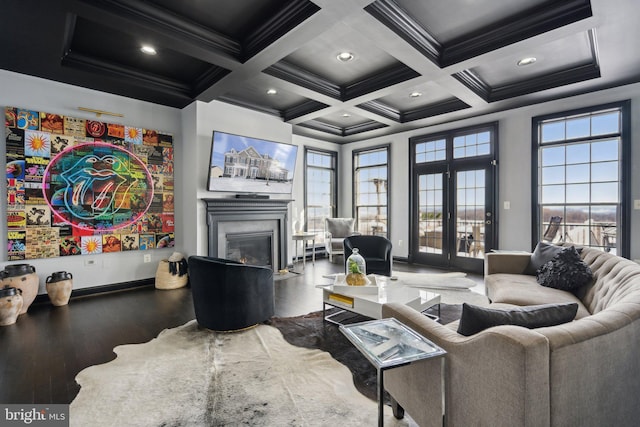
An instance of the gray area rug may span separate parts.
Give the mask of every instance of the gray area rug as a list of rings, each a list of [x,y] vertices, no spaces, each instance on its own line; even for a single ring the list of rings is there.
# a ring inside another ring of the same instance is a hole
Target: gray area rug
[[[357,391],[353,384],[351,372],[326,352],[294,346],[286,342],[279,330],[272,326],[262,325],[238,333],[218,333],[199,328],[194,320],[180,327],[163,331],[156,339],[144,344],[118,346],[114,350],[118,357],[114,361],[85,369],[75,378],[82,388],[70,407],[70,425],[75,426],[278,426],[371,426],[377,424],[377,403]],[[390,408],[386,407],[385,426],[408,426],[411,420],[396,420],[391,414]]]

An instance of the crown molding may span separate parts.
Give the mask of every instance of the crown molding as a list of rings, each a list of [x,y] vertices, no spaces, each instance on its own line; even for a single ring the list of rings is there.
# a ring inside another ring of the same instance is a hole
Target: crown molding
[[[392,0],[377,0],[364,8],[367,12],[402,38],[434,63],[439,65],[442,49],[442,45],[420,24],[397,4]]]
[[[343,129],[343,136],[349,136],[360,133],[383,128],[388,126],[382,123],[371,120],[363,123],[350,126]]]
[[[440,43],[434,36],[396,3],[392,0],[378,0],[364,8],[367,12],[410,44],[439,67],[443,68],[537,35],[556,29],[592,16],[590,0],[567,0],[551,2],[498,22],[445,44]]]
[[[337,136],[349,136],[360,133],[382,128],[387,127],[387,125],[373,120],[358,124],[346,127],[342,127],[317,120],[311,120],[298,124],[300,126]]]
[[[263,113],[282,118],[283,116],[281,111],[277,109],[268,107],[244,100],[225,95],[224,95],[217,98],[216,100],[230,104],[249,109],[257,111]]]
[[[329,106],[325,104],[314,100],[307,100],[293,107],[287,109],[283,112],[282,116],[285,121],[289,121],[301,116],[320,110]]]
[[[357,107],[381,116],[394,121],[400,124],[402,119],[402,114],[399,110],[388,105],[382,102],[377,100],[373,100],[357,105]]]
[[[468,104],[456,98],[452,98],[443,101],[426,105],[422,107],[406,111],[401,111],[379,101],[371,101],[358,105],[358,107],[368,111],[399,123],[404,123],[435,116],[468,108],[471,108]]]
[[[573,23],[592,16],[592,10],[589,0],[564,0],[549,3],[495,23],[490,26],[479,30],[471,34],[465,35],[454,41],[447,43],[442,51],[439,63],[442,68],[479,55]]]
[[[340,86],[311,72],[286,61],[282,60],[264,70],[264,73],[281,79],[291,83],[296,84],[334,99],[341,100],[341,90]]]
[[[245,41],[242,47],[242,61],[244,62],[258,53],[270,45],[307,19],[319,11],[320,7],[313,3],[307,0],[294,0],[289,2],[285,7],[277,12],[276,15],[266,21],[258,28],[246,37]]]
[[[138,23],[143,22],[155,30],[164,34],[187,42],[203,49],[213,50],[227,54],[237,59],[241,58],[241,47],[240,43],[231,38],[165,9],[151,3],[138,0],[80,0],[84,3],[93,6],[97,6],[111,13],[115,13],[121,17]]]
[[[193,97],[195,97],[202,92],[207,89],[211,86],[230,73],[230,70],[223,68],[218,66],[212,65],[195,80],[191,93]]]
[[[412,110],[406,111],[402,113],[402,123],[409,122],[421,119],[432,117],[451,112],[462,110],[467,108],[471,108],[469,105],[457,98],[451,98],[446,100],[424,106],[424,107]]]
[[[532,93],[593,79],[601,77],[600,68],[596,62],[591,62],[580,65],[555,72],[543,75],[537,78],[524,80],[495,87],[491,87],[485,83],[482,79],[470,70],[465,70],[459,73],[454,74],[453,76],[486,101],[490,103]]]
[[[363,79],[342,88],[342,100],[346,101],[392,85],[421,76],[417,72],[401,63],[397,63],[387,69],[379,71]]]
[[[68,51],[63,57],[60,65],[99,74],[116,79],[127,79],[130,83],[134,82],[138,85],[150,88],[156,91],[166,94],[187,99],[191,99],[192,91],[192,87],[186,83],[131,68],[123,65],[110,62],[76,52]]]

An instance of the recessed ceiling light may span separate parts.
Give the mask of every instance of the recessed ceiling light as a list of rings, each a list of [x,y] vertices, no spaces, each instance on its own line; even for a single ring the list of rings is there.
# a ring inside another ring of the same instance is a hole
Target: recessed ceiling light
[[[143,45],[140,49],[142,52],[148,55],[155,55],[157,52],[155,48],[149,45]]]
[[[347,62],[353,60],[355,57],[355,55],[349,52],[342,52],[337,55],[337,59],[343,62]]]
[[[343,113],[342,116],[343,118],[347,118],[352,116],[348,113]]]
[[[421,94],[423,93],[415,91],[417,92],[413,92],[408,95],[412,98],[417,98],[423,95]]]
[[[518,67],[519,66],[525,66],[530,65],[536,62],[538,58],[534,57],[526,57],[521,59],[517,62]]]
[[[277,90],[272,88],[271,88],[266,91],[266,93],[269,95],[273,95],[277,94]]]

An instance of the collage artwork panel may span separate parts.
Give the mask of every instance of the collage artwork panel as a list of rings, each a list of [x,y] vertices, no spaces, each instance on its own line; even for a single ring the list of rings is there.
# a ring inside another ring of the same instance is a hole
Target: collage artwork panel
[[[145,250],[174,246],[173,136],[153,130],[82,119],[12,107],[5,107],[6,152],[8,260],[19,260],[95,254],[110,252]]]

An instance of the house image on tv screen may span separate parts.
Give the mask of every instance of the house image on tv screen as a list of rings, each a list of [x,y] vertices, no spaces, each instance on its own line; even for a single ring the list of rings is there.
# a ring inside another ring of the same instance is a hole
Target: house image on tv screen
[[[252,146],[250,146],[242,151],[238,151],[233,148],[224,154],[224,170],[223,177],[271,180],[278,181],[287,181],[289,173],[288,169],[282,167],[280,161],[271,157],[267,154],[261,154]]]

